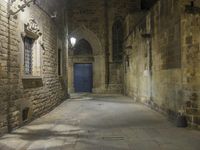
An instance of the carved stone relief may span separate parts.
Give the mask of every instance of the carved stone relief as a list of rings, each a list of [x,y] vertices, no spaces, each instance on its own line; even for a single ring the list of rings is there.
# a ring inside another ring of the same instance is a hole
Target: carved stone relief
[[[36,39],[42,35],[41,30],[40,32],[39,26],[37,22],[34,18],[30,18],[28,22],[24,24],[25,32],[22,33],[22,37],[28,36],[34,39]]]

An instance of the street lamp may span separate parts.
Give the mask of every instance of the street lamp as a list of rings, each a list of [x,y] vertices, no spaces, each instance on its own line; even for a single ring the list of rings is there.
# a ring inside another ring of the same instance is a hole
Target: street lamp
[[[77,39],[73,37],[71,37],[70,40],[71,46],[74,47],[76,43]]]

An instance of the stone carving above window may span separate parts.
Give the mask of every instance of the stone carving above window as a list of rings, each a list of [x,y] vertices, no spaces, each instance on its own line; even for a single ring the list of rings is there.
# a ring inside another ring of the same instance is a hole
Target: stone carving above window
[[[28,22],[24,24],[25,32],[23,33],[22,34],[23,37],[28,36],[34,39],[36,39],[42,35],[41,30],[40,32],[39,26],[37,22],[34,18],[30,18]]]
[[[38,25],[35,19],[31,18],[27,24],[25,24],[26,30],[27,30],[36,34],[40,35],[43,33],[41,33]]]

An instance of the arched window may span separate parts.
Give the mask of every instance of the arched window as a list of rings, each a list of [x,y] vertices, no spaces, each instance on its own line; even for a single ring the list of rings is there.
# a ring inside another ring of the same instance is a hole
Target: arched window
[[[82,39],[78,41],[74,48],[74,55],[92,55],[93,54],[92,49],[92,48],[89,42],[84,39]]]
[[[120,62],[122,61],[123,47],[123,26],[120,20],[118,20],[113,24],[112,31],[112,37],[113,53],[113,61],[116,62]]]

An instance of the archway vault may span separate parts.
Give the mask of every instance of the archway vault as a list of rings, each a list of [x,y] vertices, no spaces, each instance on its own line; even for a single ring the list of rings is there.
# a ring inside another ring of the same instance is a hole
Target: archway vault
[[[104,52],[100,41],[96,34],[87,28],[83,25],[79,27],[70,33],[72,34],[68,35],[71,37],[75,37],[77,39],[77,43],[78,42],[83,39],[89,42],[93,50],[93,55],[96,56],[94,55],[99,55],[103,53],[101,52]]]

